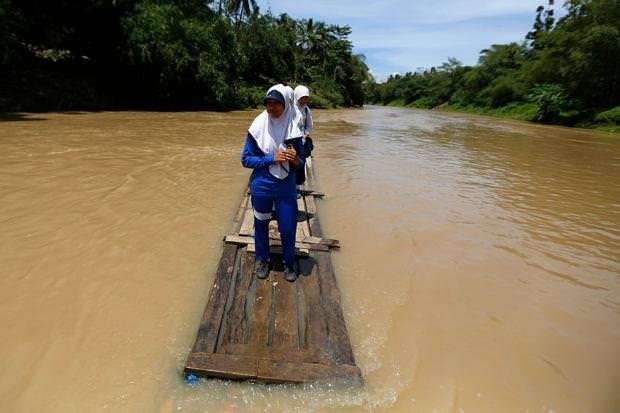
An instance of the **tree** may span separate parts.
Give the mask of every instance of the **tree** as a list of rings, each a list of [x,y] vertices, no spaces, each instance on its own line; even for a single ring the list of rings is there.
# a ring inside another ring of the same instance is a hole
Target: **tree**
[[[244,17],[248,17],[259,11],[258,5],[255,0],[228,0],[227,7],[228,12],[235,16],[236,23],[243,21]]]
[[[315,95],[322,105],[361,104],[365,98],[363,84],[368,78],[367,68],[360,57],[353,55],[347,26],[329,26],[321,22],[299,22],[286,15],[276,17],[260,14],[255,0],[66,0],[29,1],[0,0],[0,110],[31,110],[115,107],[191,107],[225,109],[251,106],[261,102],[265,87],[278,82],[316,84],[322,96]]]
[[[546,33],[552,30],[555,21],[553,8],[554,0],[548,0],[548,5],[546,9],[543,5],[537,7],[535,21],[532,30],[526,34],[526,40],[530,41],[533,49],[537,50],[543,47],[539,40],[542,34]]]
[[[568,95],[583,107],[611,107],[620,103],[620,3],[616,0],[572,0],[567,3],[567,14],[559,20],[551,31],[541,34],[537,40],[540,47],[536,55],[536,60],[531,66],[527,74],[532,83],[553,83],[562,85]]]

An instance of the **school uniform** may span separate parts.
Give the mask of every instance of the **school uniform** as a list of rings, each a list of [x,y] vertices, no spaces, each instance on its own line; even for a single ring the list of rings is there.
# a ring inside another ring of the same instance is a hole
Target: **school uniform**
[[[256,260],[269,261],[268,224],[274,210],[282,243],[284,265],[295,267],[295,253],[294,249],[297,219],[297,207],[295,177],[297,169],[304,167],[303,156],[298,156],[299,162],[296,168],[289,162],[274,162],[275,150],[284,150],[287,142],[291,143],[298,154],[303,154],[303,146],[301,140],[301,133],[295,123],[295,112],[293,108],[293,90],[277,84],[269,90],[267,95],[275,89],[284,99],[285,109],[280,118],[274,119],[264,111],[256,117],[249,129],[241,155],[241,162],[244,167],[253,169],[250,179],[250,188],[252,203],[254,210]]]

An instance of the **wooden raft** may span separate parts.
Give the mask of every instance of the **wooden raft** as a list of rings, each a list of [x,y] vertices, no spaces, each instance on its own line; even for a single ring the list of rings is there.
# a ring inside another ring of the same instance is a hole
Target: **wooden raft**
[[[253,213],[250,197],[246,190],[233,223],[232,233],[225,237],[223,251],[194,345],[188,356],[184,370],[185,374],[273,383],[298,383],[335,378],[348,379],[355,383],[362,383],[361,373],[355,362],[340,303],[341,299],[330,257],[330,249],[339,247],[338,241],[323,238],[316,207],[315,198],[323,195],[311,189],[316,181],[313,167],[307,167],[307,183],[298,202],[298,219],[296,243],[297,258],[301,274],[295,282],[287,282],[283,276],[280,241],[275,220],[270,222],[270,248],[272,256],[269,276],[266,280],[257,279],[253,274],[254,262]]]

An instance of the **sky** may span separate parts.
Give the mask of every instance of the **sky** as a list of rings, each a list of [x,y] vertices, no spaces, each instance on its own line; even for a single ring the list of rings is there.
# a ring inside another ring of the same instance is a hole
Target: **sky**
[[[538,5],[547,5],[547,0],[394,0],[374,1],[352,0],[256,0],[263,14],[269,10],[275,16],[285,13],[296,19],[306,19],[310,18],[330,24],[347,25],[353,29],[349,39],[354,45],[353,52],[366,56],[366,63],[377,81],[384,81],[390,74],[412,72],[440,65],[452,57],[467,65],[477,64],[480,51],[494,44],[506,44],[512,42],[521,42],[532,27]],[[556,17],[561,11],[561,7],[555,5]]]

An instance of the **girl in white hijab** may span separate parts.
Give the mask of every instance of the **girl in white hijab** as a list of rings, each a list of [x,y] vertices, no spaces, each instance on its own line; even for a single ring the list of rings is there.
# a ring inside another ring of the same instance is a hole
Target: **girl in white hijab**
[[[308,167],[311,167],[311,153],[314,148],[312,139],[309,135],[313,128],[313,122],[311,112],[308,105],[310,93],[308,87],[299,84],[294,90],[294,94],[296,117],[296,123],[302,135],[302,142],[304,150],[301,155]],[[303,169],[298,169],[296,175],[296,180],[297,188],[301,190],[301,185],[305,182],[306,178],[305,169],[305,164]]]
[[[301,133],[295,120],[294,99],[293,90],[289,87],[279,84],[269,88],[264,98],[265,110],[256,117],[249,128],[241,158],[242,166],[253,169],[250,179],[250,190],[254,212],[256,255],[255,273],[258,278],[264,279],[268,277],[270,255],[269,251],[268,224],[274,208],[282,243],[285,280],[294,281],[297,277],[297,268],[294,248],[296,228],[297,208],[295,178],[295,169],[303,168],[304,162],[300,155],[304,149],[300,138]]]
[[[313,122],[311,112],[308,106],[310,95],[309,89],[305,86],[299,84],[294,91],[294,96],[299,124],[298,125],[304,137],[307,138],[310,134],[313,128]]]

